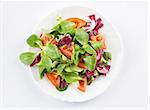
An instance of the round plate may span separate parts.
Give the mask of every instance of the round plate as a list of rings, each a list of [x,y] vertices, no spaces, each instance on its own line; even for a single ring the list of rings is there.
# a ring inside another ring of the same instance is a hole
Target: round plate
[[[102,77],[102,76],[97,79],[89,86],[87,86],[87,89],[85,93],[79,91],[77,88],[78,83],[70,85],[66,91],[62,92],[57,91],[55,87],[48,81],[46,77],[44,77],[41,81],[40,79],[37,67],[35,67],[31,68],[33,74],[33,78],[34,78],[36,83],[38,84],[41,89],[45,91],[45,93],[46,93],[58,99],[71,102],[80,102],[89,100],[101,94],[109,87],[113,80],[118,74],[120,69],[121,62],[123,54],[123,48],[121,40],[119,35],[110,22],[108,22],[108,20],[98,12],[88,8],[84,7],[72,6],[74,7],[68,7],[61,9],[58,10],[52,13],[51,13],[40,22],[33,32],[34,33],[40,35],[41,32],[42,34],[43,29],[50,29],[57,24],[56,19],[56,18],[60,16],[61,17],[64,19],[71,17],[76,17],[84,19],[87,19],[89,15],[94,14],[95,14],[96,18],[100,17],[102,20],[104,25],[100,30],[105,36],[108,49],[112,54],[112,59],[110,72],[108,73],[106,77]]]

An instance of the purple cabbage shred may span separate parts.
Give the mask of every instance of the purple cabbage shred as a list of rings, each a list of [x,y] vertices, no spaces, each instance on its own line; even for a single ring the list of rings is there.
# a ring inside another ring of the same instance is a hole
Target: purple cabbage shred
[[[86,70],[86,75],[89,79],[89,77],[94,75],[94,71],[92,71]]]
[[[99,65],[98,64],[97,69],[101,74],[107,74],[108,73],[110,69],[110,65]]]
[[[66,35],[61,39],[59,40],[58,45],[59,46],[61,46],[66,44],[66,45],[70,46],[72,41],[72,37],[70,35]]]
[[[97,55],[96,58],[97,62],[96,65],[99,65],[99,63],[101,59],[103,53],[103,49],[99,49],[101,50],[96,51]]]
[[[94,20],[96,23],[96,19],[94,14],[92,15],[87,16],[91,19],[89,20]]]
[[[100,18],[96,19],[95,15],[93,14],[94,15],[90,15],[88,16],[90,20],[95,22],[95,27],[91,30],[89,34],[90,36],[97,35],[98,35],[98,30],[103,27],[102,19]],[[88,27],[89,27],[89,26],[88,25]],[[87,30],[86,29],[86,31],[87,31]]]
[[[40,53],[34,60],[32,63],[31,65],[30,63],[30,67],[31,67],[40,62],[41,58],[41,57]]]
[[[60,83],[60,88],[64,88],[68,86],[68,84],[65,80],[61,78]]]

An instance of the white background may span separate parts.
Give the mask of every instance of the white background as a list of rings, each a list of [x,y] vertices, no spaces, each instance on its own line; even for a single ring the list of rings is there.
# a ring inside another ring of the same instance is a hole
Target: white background
[[[18,59],[18,55],[23,51],[27,50],[27,46],[25,41],[31,33],[36,24],[44,17],[51,12],[58,8],[66,6],[75,5],[79,5],[79,2],[3,2],[3,34],[1,37],[1,41],[3,48],[1,48],[3,57],[1,63],[1,73],[0,71],[1,79],[1,87],[0,94],[1,102],[0,106],[3,107],[50,107],[54,108],[79,107],[83,108],[102,107],[147,107],[147,39],[146,35],[147,31],[147,2],[98,2],[94,1],[88,2],[80,2],[80,5],[86,6],[98,9],[100,13],[104,15],[115,25],[117,29],[120,33],[123,41],[124,47],[124,57],[123,68],[121,68],[121,72],[116,80],[106,92],[100,96],[90,101],[82,103],[70,103],[59,101],[48,96],[43,93],[35,84],[31,76],[30,69],[20,63]]]

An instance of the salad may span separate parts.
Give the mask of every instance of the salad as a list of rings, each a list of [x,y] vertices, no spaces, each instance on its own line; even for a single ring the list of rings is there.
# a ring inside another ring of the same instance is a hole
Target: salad
[[[23,52],[19,57],[22,63],[26,65],[29,65],[30,67],[37,66],[39,70],[39,75],[40,79],[47,78],[52,85],[59,91],[66,91],[69,86],[70,85],[74,83],[78,83],[78,85],[77,89],[81,91],[81,92],[85,92],[86,91],[86,87],[99,77],[104,76],[106,76],[110,70],[111,53],[107,51],[105,36],[102,34],[101,29],[104,25],[101,18],[96,19],[95,15],[93,14],[94,15],[89,15],[86,20],[79,18],[73,18],[73,17],[63,20],[60,16],[57,20],[58,24],[51,29],[46,32],[42,32],[40,35],[32,34],[26,41],[29,46],[33,48],[39,48],[40,51],[36,52],[35,51]]]

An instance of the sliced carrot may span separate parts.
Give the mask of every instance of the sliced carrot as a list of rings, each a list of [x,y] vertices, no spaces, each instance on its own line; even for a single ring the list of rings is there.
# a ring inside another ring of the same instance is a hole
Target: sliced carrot
[[[80,28],[85,26],[86,25],[86,21],[83,20],[79,18],[70,18],[66,19],[68,21],[76,23],[75,24],[75,28]]]
[[[52,44],[57,44],[57,41],[51,36],[50,36],[43,34],[40,38],[44,46],[45,45],[48,43],[48,42]]]
[[[71,56],[73,55],[72,51],[71,50],[73,50],[73,49],[71,49],[72,47],[69,47],[67,48],[66,45],[59,47],[59,48],[63,55],[63,54],[69,58],[71,58]],[[70,48],[70,49],[69,49]],[[71,49],[71,50],[70,49]]]
[[[54,39],[49,43],[53,44],[57,44],[57,41]]]
[[[104,49],[108,48],[106,46],[105,39],[102,34],[98,34],[100,35],[92,36],[89,38],[93,41],[99,41],[103,43],[102,47],[100,48]]]
[[[83,80],[79,80],[79,84],[78,89],[83,92],[87,91],[86,90],[87,82],[87,78],[85,77],[84,76]]]
[[[81,68],[86,68],[86,66],[85,66],[82,58],[80,58],[78,66]]]
[[[90,37],[92,41],[101,41],[103,38],[103,36],[99,35],[95,35],[97,36],[92,36]]]
[[[43,36],[40,38],[44,46],[45,45],[46,45],[47,42],[49,42],[49,37]]]
[[[60,78],[56,72],[51,72],[53,73],[47,73],[46,75],[50,82],[56,87],[58,87],[60,84]]]

